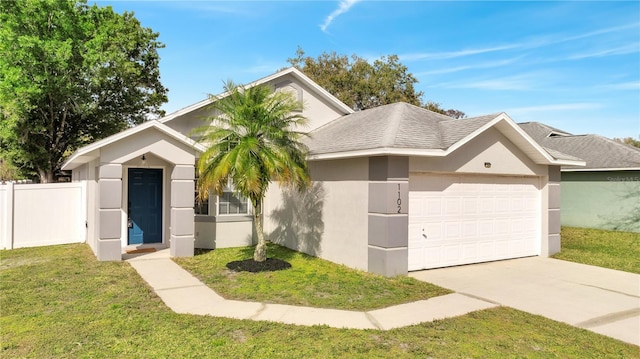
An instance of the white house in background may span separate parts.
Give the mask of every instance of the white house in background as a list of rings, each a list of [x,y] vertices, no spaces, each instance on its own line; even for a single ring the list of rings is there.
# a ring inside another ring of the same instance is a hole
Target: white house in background
[[[271,185],[264,206],[265,232],[272,241],[303,252],[355,268],[390,276],[414,270],[536,255],[548,256],[560,250],[560,166],[585,165],[582,161],[542,147],[503,113],[462,120],[456,120],[404,103],[392,104],[356,113],[296,69],[289,68],[248,85],[268,84],[277,89],[294,91],[305,106],[303,113],[309,120],[309,164],[313,187],[303,193],[282,189],[275,183]],[[249,203],[229,192],[202,205],[194,205],[194,163],[204,149],[189,137],[191,130],[201,125],[201,118],[209,114],[210,100],[204,100],[157,121],[148,122],[80,149],[64,164],[63,169],[72,171],[73,181],[86,181],[88,188],[88,241],[100,260],[120,260],[124,248],[145,245],[169,246],[172,256],[191,256],[195,247],[214,248],[251,245],[254,241]]]

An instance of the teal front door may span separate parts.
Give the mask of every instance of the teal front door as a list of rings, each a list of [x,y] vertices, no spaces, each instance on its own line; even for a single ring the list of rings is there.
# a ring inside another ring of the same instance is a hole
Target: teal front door
[[[130,168],[128,171],[128,245],[137,244],[158,243],[162,243],[162,169],[152,169]]]

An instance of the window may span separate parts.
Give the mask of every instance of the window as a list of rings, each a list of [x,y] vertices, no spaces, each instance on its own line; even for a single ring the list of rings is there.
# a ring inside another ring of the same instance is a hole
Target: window
[[[248,199],[234,192],[232,188],[231,182],[225,189],[222,195],[218,197],[218,215],[227,215],[248,214],[249,212]]]
[[[194,199],[195,197],[194,209],[194,213],[197,215],[209,215],[209,198],[200,200],[198,198],[198,191],[196,188]],[[198,178],[199,180],[199,175],[196,167],[195,176],[195,183],[197,184]]]
[[[194,210],[196,215],[208,215],[209,213],[209,199],[198,200],[198,193],[196,190],[195,195],[195,201]]]
[[[217,196],[217,215],[244,215],[249,214],[249,203],[248,199],[234,192],[232,183],[230,182],[224,190],[222,196]],[[198,198],[198,192],[196,189],[195,194],[194,213],[197,215],[215,215],[210,213],[209,201],[210,197],[199,201]],[[196,181],[199,179],[196,171]]]

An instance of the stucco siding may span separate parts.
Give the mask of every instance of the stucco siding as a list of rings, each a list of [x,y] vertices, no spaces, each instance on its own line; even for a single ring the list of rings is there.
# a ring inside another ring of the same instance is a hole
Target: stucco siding
[[[211,249],[250,246],[254,244],[255,240],[255,236],[253,226],[253,220],[226,221],[216,222],[214,217],[202,216],[197,216],[195,223],[195,248]]]
[[[541,223],[542,229],[541,234],[542,238],[540,255],[547,257],[561,251],[560,224],[560,215],[561,211],[560,194],[560,168],[557,166],[548,166],[547,175],[540,177],[541,199],[541,214],[542,212]]]
[[[624,230],[640,232],[640,171],[621,171],[581,172],[562,172],[561,177],[561,221],[562,225],[579,227]]]
[[[270,240],[296,250],[354,268],[368,270],[368,159],[359,159],[328,161],[315,161],[309,163],[313,184],[305,193],[280,187],[276,184],[272,184],[265,202],[265,230]]]
[[[86,229],[86,242],[95,253],[97,253],[97,241],[99,237],[99,221],[97,221],[98,211],[99,188],[97,180],[97,161],[95,160],[84,164],[76,168],[72,172],[72,182],[85,182],[86,190],[86,204],[87,208]]]
[[[101,149],[101,156],[100,161],[103,163],[117,163],[121,164],[132,160],[141,159],[143,154],[152,153],[156,156],[165,160],[173,164],[178,164],[193,165],[195,156],[195,150],[187,145],[178,141],[155,129],[149,129],[134,136],[127,137],[114,143],[108,145]]]
[[[289,75],[280,77],[269,83],[278,90],[284,90],[293,93],[297,99],[301,100],[304,106],[302,113],[309,121],[303,131],[311,131],[328,123],[344,114],[333,105],[324,99],[314,94],[309,86],[301,82],[296,80],[294,76]],[[205,124],[204,119],[216,113],[209,108],[205,107],[175,118],[165,123],[168,126],[189,137],[196,138],[191,131],[195,128],[199,127]]]
[[[497,130],[492,128],[483,133],[446,157],[410,157],[409,168],[410,172],[428,172],[493,174],[508,175],[541,176],[547,174],[547,166],[536,164],[508,139]]]
[[[239,221],[235,222],[216,222],[216,247],[219,248],[250,246],[254,244],[253,225],[253,221]]]
[[[200,127],[206,124],[205,119],[210,116],[214,113],[210,108],[205,107],[185,114],[165,123],[169,127],[179,132],[188,137],[195,138],[194,134],[192,132],[193,129]]]
[[[343,115],[344,113],[337,110],[323,99],[316,96],[311,92],[309,87],[297,81],[291,76],[289,75],[275,83],[277,89],[282,88],[298,94],[298,99],[302,101],[304,107],[302,114],[309,120],[307,125],[304,130],[309,132],[328,123],[329,122]]]

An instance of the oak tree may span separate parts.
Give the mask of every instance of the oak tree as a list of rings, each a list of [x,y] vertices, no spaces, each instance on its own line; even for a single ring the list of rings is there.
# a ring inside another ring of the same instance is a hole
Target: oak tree
[[[616,141],[620,143],[622,143],[635,147],[640,148],[640,138],[637,139],[632,137],[626,137],[624,138],[614,138],[614,141]]]
[[[158,34],[145,27],[130,12],[116,13],[109,7],[87,6],[86,1],[64,0],[6,0],[0,2],[0,149],[4,158],[24,174],[37,175],[41,182],[51,182],[66,157],[77,148],[163,113],[159,106],[167,101],[166,92],[160,81],[158,49],[165,45],[157,41]]]
[[[316,58],[305,56],[304,50],[299,47],[294,57],[287,60],[291,65],[299,70],[350,107],[357,111],[397,102],[404,102],[425,108],[455,118],[465,118],[465,113],[453,109],[445,110],[437,103],[431,101],[423,102],[423,92],[415,90],[415,85],[419,82],[400,61],[397,55],[383,56],[370,62],[354,54],[350,56],[324,52]]]

